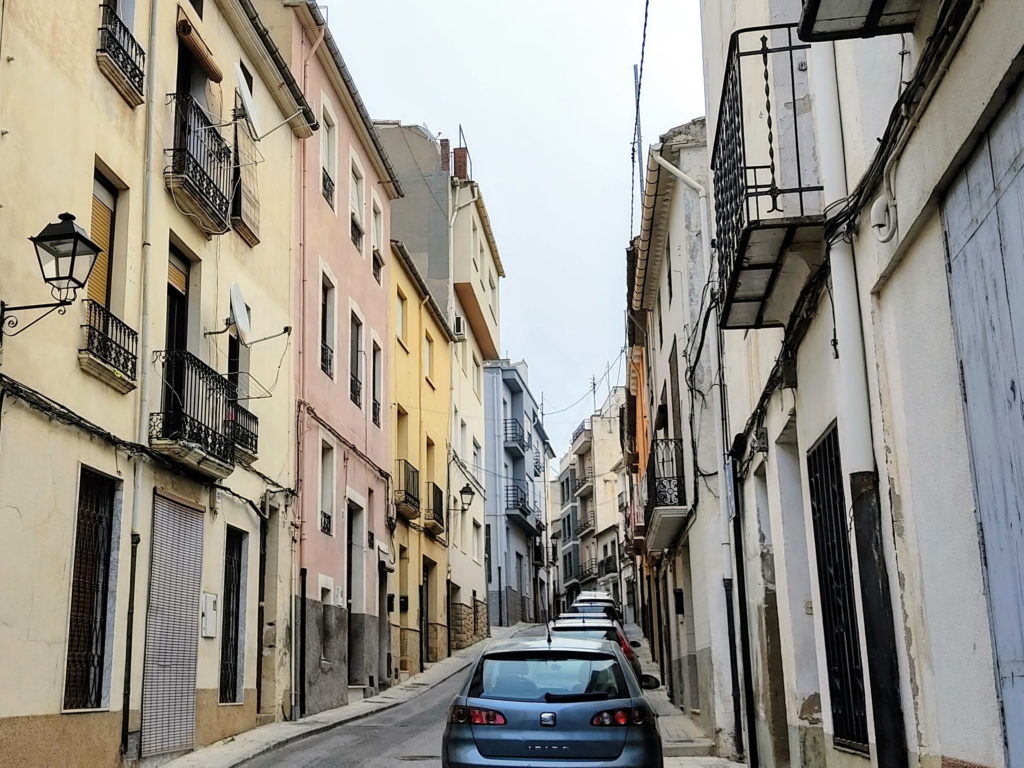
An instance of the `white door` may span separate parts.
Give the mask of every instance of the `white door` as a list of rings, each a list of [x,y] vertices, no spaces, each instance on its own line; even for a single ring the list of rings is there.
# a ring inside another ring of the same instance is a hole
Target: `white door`
[[[1018,89],[955,181],[942,205],[949,251],[949,281],[963,381],[974,484],[983,539],[989,601],[1009,768],[1024,768],[1024,524],[1021,517],[1024,504],[1024,258],[1024,90]]]
[[[196,669],[203,532],[203,513],[155,494],[154,501],[151,574],[149,587],[142,699],[141,752],[145,756],[192,749],[194,736]]]

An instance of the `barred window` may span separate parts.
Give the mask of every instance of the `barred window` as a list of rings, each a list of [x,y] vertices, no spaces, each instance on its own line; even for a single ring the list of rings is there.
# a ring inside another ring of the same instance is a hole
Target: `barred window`
[[[101,707],[103,703],[103,689],[107,642],[107,619],[114,504],[116,481],[83,467],[81,473],[74,552],[64,700],[64,709],[88,709]]]

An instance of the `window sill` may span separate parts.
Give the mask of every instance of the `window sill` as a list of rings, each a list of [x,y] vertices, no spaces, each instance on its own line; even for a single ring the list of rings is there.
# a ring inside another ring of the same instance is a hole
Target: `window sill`
[[[108,713],[111,711],[109,705],[96,708],[80,709],[62,709],[60,714],[73,715],[93,714],[102,713]]]
[[[408,354],[411,352],[401,336],[396,334],[396,339],[400,347]]]
[[[432,381],[430,376],[424,376],[425,380],[427,384],[431,387],[431,389],[436,391],[437,387],[436,386]]]
[[[218,707],[240,707],[245,706],[245,701],[239,701],[237,702],[218,702]]]

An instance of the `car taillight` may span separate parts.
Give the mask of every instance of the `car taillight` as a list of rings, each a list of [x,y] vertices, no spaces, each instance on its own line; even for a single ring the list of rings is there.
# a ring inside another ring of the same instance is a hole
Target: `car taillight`
[[[455,705],[449,711],[449,722],[457,724],[490,725],[502,726],[507,724],[505,716],[501,713],[495,710]]]
[[[591,725],[600,727],[611,726],[642,725],[646,720],[648,713],[642,708],[621,708],[613,710],[606,710],[595,714],[591,720]]]
[[[632,660],[634,656],[633,650],[628,641],[622,633],[618,633],[618,640],[623,652],[627,659]]]

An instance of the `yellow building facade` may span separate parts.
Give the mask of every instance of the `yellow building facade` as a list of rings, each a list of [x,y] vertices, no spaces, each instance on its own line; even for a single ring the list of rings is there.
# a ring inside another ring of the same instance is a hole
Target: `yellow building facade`
[[[392,629],[392,682],[420,672],[426,662],[439,660],[449,654],[449,601],[448,542],[451,512],[448,504],[451,384],[451,350],[454,337],[441,309],[430,295],[426,283],[403,244],[393,241],[389,291],[393,334],[390,343],[390,406],[394,463],[393,494],[395,516],[389,523],[394,570],[389,575],[389,612]]]

